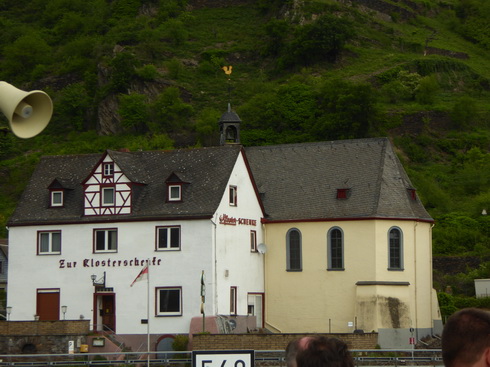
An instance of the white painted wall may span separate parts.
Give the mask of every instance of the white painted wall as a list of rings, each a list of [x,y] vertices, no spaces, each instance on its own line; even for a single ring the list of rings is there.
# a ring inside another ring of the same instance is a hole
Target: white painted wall
[[[250,239],[250,231],[255,229],[257,236],[257,244],[263,242],[263,229],[261,224],[262,212],[242,155],[241,153],[232,172],[215,217],[216,227],[216,264],[214,277],[216,282],[217,296],[215,301],[217,314],[230,315],[230,287],[237,286],[237,315],[247,315],[247,294],[256,292],[260,293],[264,292],[264,255],[257,252],[251,252]],[[237,206],[230,206],[228,189],[230,185],[237,186]],[[236,225],[230,225],[220,224],[220,217],[224,215],[237,219]],[[255,226],[249,223],[241,224],[238,220],[241,218],[255,221]]]
[[[261,210],[242,155],[240,155],[228,182],[238,187],[238,206],[229,206],[228,186],[223,194],[223,199],[213,220],[169,221],[159,221],[11,227],[9,232],[10,250],[9,284],[8,305],[12,307],[11,320],[33,320],[36,312],[36,295],[38,289],[60,288],[60,305],[68,306],[66,319],[77,319],[82,315],[94,323],[94,289],[91,279],[93,273],[100,279],[106,271],[106,287],[112,287],[115,293],[116,329],[117,334],[146,334],[147,326],[140,321],[147,318],[147,286],[146,281],[129,286],[144,266],[142,261],[149,259],[157,265],[150,266],[150,333],[188,333],[191,317],[200,316],[201,294],[201,274],[204,269],[206,277],[206,298],[205,311],[207,316],[230,313],[230,286],[236,286],[238,291],[238,314],[247,315],[247,293],[264,291],[263,255],[250,251],[250,230],[257,230],[257,243],[262,242]],[[155,316],[155,287],[182,287],[182,316]],[[181,225],[181,251],[155,251],[156,226]],[[62,230],[62,250],[60,255],[37,255],[37,232],[41,231]],[[118,228],[118,252],[93,253],[94,229]],[[220,224],[219,217],[224,214],[238,219],[242,218],[255,221],[255,225],[247,224],[228,225]]]
[[[143,267],[134,265],[134,260],[154,259],[161,260],[160,265],[150,266],[150,333],[177,333],[188,332],[191,317],[200,315],[200,282],[202,269],[207,273],[212,273],[212,223],[208,220],[194,220],[192,221],[163,221],[96,224],[85,224],[58,226],[12,227],[9,232],[10,244],[10,256],[8,305],[13,307],[10,320],[33,320],[36,312],[36,293],[38,288],[60,288],[60,304],[68,306],[66,319],[77,319],[83,314],[87,320],[93,318],[93,287],[90,277],[93,273],[99,279],[106,270],[106,287],[113,287],[116,295],[116,322],[117,334],[146,334],[146,325],[141,324],[141,319],[147,319],[147,290],[146,281],[136,282],[132,288],[131,283]],[[155,317],[155,287],[181,286],[183,294],[183,315],[179,317]],[[181,251],[155,251],[155,227],[164,225],[181,225]],[[37,230],[62,230],[62,255],[36,255]],[[118,253],[93,253],[93,228],[118,228]],[[123,261],[119,266],[95,266],[96,261]],[[207,293],[213,298],[213,288],[208,285]],[[133,266],[124,266],[124,260],[133,262]]]

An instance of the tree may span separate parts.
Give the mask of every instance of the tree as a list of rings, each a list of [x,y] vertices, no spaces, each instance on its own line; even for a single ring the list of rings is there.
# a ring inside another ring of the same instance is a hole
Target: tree
[[[51,52],[51,48],[47,43],[41,33],[36,33],[32,32],[21,36],[11,44],[5,46],[3,54],[4,58],[3,64],[1,67],[3,72],[9,74],[18,76],[19,80],[28,80],[31,74],[36,67],[50,65],[52,61]]]
[[[56,111],[59,116],[58,120],[66,124],[69,124],[70,129],[74,129],[78,131],[83,131],[87,126],[87,111],[90,111],[92,101],[88,95],[83,83],[75,83],[69,85],[64,89],[59,102],[56,106]]]
[[[315,115],[316,105],[316,96],[311,86],[297,82],[290,82],[292,83],[282,85],[276,89],[255,95],[240,110],[240,115],[243,115],[244,126],[259,129],[271,129],[276,132],[283,133],[294,131],[304,131],[309,128]]]
[[[204,108],[199,115],[196,122],[196,130],[198,141],[201,145],[207,146],[211,146],[216,145],[219,140],[218,127],[218,120],[221,114],[217,110],[210,108]]]
[[[285,66],[291,66],[298,63],[307,66],[321,61],[336,62],[346,42],[353,37],[354,33],[352,26],[349,21],[329,14],[322,16],[312,23],[298,28],[294,39],[290,45],[287,53],[284,58]]]
[[[361,138],[368,136],[369,129],[377,119],[379,115],[377,104],[377,98],[374,89],[368,84],[359,84],[339,79],[326,82],[321,89],[319,99],[320,115],[313,127],[313,133],[316,139],[338,139]]]
[[[135,93],[133,94],[119,96],[119,114],[122,120],[122,124],[126,130],[142,133],[148,130],[147,126],[149,119],[149,112],[145,95]]]
[[[175,87],[168,87],[158,96],[151,106],[153,124],[152,131],[174,131],[183,129],[187,125],[189,124],[190,117],[193,115],[194,111],[193,107],[182,100],[180,96],[180,90]]]
[[[265,29],[267,35],[265,51],[264,53],[267,55],[278,56],[283,50],[285,46],[285,40],[291,26],[285,20],[273,19],[266,24]]]
[[[406,95],[411,99],[415,99],[416,92],[418,88],[420,83],[421,77],[418,73],[409,73],[411,72],[405,70],[401,70],[398,74],[397,79],[402,85],[405,90]]]
[[[127,92],[129,86],[132,79],[136,73],[135,68],[138,64],[138,61],[134,55],[130,53],[126,52],[121,52],[114,57],[111,61],[112,70],[111,85],[113,90],[117,92]]]

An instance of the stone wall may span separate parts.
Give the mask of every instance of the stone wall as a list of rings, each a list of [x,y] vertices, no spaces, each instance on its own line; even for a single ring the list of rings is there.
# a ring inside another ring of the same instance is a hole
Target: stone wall
[[[192,334],[192,350],[285,350],[286,346],[291,340],[313,334]],[[314,334],[317,335],[323,335],[329,337],[335,337],[342,340],[348,345],[350,349],[375,349],[378,342],[378,333],[355,334],[351,333],[347,334]]]
[[[76,353],[81,344],[86,344],[88,335],[90,331],[90,320],[80,320],[70,321],[66,321],[0,321],[0,354],[33,354],[37,353],[41,354],[56,353],[61,354],[68,353],[68,342],[73,340]]]

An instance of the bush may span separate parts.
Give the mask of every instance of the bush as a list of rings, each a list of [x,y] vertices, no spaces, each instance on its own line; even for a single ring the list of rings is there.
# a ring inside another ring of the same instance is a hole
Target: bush
[[[155,66],[151,64],[147,64],[142,67],[138,69],[136,69],[136,74],[141,78],[146,81],[151,81],[155,80],[158,76],[158,72]]]
[[[475,100],[467,96],[463,96],[455,102],[451,112],[451,119],[453,127],[463,129],[469,128],[474,126],[472,126],[478,118],[478,113]]]
[[[189,340],[188,335],[184,335],[180,334],[179,335],[175,335],[174,342],[173,340],[172,347],[174,351],[187,351],[188,349],[188,344]]]
[[[444,320],[444,318],[448,317],[458,310],[456,306],[454,301],[454,297],[450,294],[444,293],[445,292],[440,292],[437,294],[438,298],[439,306],[441,314]]]
[[[436,94],[439,89],[438,83],[434,75],[430,75],[432,76],[427,76],[421,79],[419,84],[416,90],[415,97],[417,102],[425,105],[429,105],[434,103]]]

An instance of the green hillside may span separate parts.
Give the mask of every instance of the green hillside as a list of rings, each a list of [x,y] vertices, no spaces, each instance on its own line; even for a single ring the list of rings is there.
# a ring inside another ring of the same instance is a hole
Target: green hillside
[[[4,0],[0,5],[0,79],[26,90],[41,89],[49,93],[56,104],[53,120],[43,134],[28,140],[21,140],[4,130],[0,137],[0,236],[6,236],[5,224],[40,155],[98,152],[108,149],[127,148],[131,150],[213,145],[219,141],[217,120],[230,103],[242,119],[242,144],[257,145],[383,136],[391,138],[422,200],[436,221],[434,229],[434,255],[478,255],[482,260],[482,267],[456,281],[448,275],[437,276],[435,286],[440,290],[451,284],[456,294],[468,294],[472,277],[490,277],[490,219],[481,212],[490,210],[490,66],[490,30],[488,23],[490,4],[485,0],[363,0],[348,2],[329,0],[49,0]],[[232,74],[225,74],[223,66],[232,66]]]

